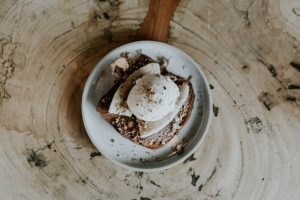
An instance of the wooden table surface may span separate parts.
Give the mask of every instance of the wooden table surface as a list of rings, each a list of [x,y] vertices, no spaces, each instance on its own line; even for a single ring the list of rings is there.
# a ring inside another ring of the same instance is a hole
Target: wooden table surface
[[[155,199],[209,199],[271,199],[299,199],[300,193],[300,33],[300,1],[292,0],[181,0],[171,20],[167,42],[183,50],[200,63],[211,85],[214,103],[214,115],[210,130],[202,145],[196,152],[193,159],[165,171],[150,173],[136,173],[121,168],[109,161],[97,151],[88,138],[82,123],[80,108],[82,90],[87,77],[97,62],[110,50],[120,45],[134,40],[137,32],[147,12],[149,2],[145,0],[129,0],[125,1],[107,0],[63,0],[27,0],[23,1],[9,0],[1,0],[0,9],[0,199],[24,199],[28,200],[43,199],[135,199],[140,200]]]

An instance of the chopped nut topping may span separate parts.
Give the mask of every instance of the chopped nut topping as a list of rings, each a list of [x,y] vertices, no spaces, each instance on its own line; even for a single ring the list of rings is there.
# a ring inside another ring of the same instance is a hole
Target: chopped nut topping
[[[133,122],[131,120],[128,124],[128,127],[131,128],[133,127]]]
[[[142,102],[141,100],[138,100],[136,103],[137,106],[141,106]]]
[[[173,81],[177,81],[177,77],[173,75],[170,75],[169,78]]]
[[[140,132],[144,132],[144,130],[149,126],[144,122],[146,121],[139,120],[139,121],[138,125],[139,129]]]
[[[120,57],[120,58],[116,60],[116,61],[111,64],[112,71],[114,75],[118,77],[122,77],[123,76],[125,71],[129,68],[129,64],[126,58],[122,57]]]

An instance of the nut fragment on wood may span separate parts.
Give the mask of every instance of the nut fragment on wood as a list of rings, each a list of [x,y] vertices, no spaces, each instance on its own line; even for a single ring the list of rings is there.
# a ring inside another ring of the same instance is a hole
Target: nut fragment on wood
[[[292,84],[292,83],[288,85],[288,89],[292,90],[296,89],[300,89],[300,85],[294,84]]]
[[[300,71],[300,63],[297,63],[292,61],[291,63],[290,61],[290,65],[298,71]]]
[[[213,104],[213,112],[215,117],[217,117],[219,113],[219,107],[218,107]]]
[[[196,160],[195,156],[194,158],[194,153],[186,159],[183,163],[187,163],[187,162]]]
[[[274,78],[275,77],[277,76],[277,71],[275,67],[271,64],[270,63],[267,67],[270,72]]]
[[[294,96],[292,96],[288,95],[286,98],[286,100],[291,101],[296,101],[298,99]]]
[[[259,97],[259,101],[261,101],[267,109],[268,110],[270,111],[272,107],[273,108],[276,104],[276,101],[275,96],[271,94],[268,92],[263,92],[259,95],[258,99]]]
[[[192,185],[195,186],[196,186],[196,184],[198,180],[200,177],[200,175],[196,175],[195,172],[194,168],[190,167],[188,171],[188,174],[190,174],[192,179],[191,182]]]
[[[95,157],[103,155],[101,153],[97,151],[98,152],[92,152],[90,155],[90,160],[91,160]]]

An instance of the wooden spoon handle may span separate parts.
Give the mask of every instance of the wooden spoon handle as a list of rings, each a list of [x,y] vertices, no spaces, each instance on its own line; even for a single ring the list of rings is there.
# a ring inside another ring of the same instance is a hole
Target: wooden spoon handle
[[[154,40],[164,42],[168,39],[167,38],[169,31],[169,24],[172,17],[178,5],[179,1],[180,0],[150,0],[148,11],[148,12],[136,36],[137,41],[138,40]]]

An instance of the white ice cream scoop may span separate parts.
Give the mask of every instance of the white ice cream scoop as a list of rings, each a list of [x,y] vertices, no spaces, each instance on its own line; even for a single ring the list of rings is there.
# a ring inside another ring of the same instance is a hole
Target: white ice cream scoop
[[[136,83],[133,87],[129,93],[127,100],[127,104],[131,112],[138,118],[145,121],[156,121],[161,119],[169,113],[175,110],[176,101],[179,96],[179,91],[178,87],[169,77],[163,76],[159,74],[150,74],[144,76],[136,81]]]
[[[122,83],[115,93],[109,108],[109,113],[115,114],[129,116],[129,118],[132,114],[130,110],[128,108],[126,102],[127,97],[131,89],[134,85],[135,81],[136,80],[147,74],[159,74],[160,72],[160,68],[159,64],[155,63],[149,63],[131,74],[125,81],[126,82]]]

